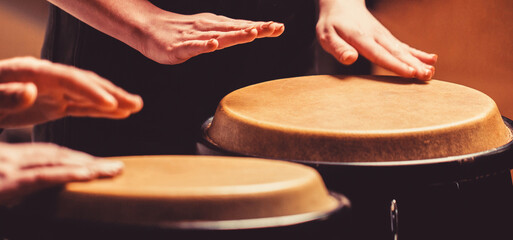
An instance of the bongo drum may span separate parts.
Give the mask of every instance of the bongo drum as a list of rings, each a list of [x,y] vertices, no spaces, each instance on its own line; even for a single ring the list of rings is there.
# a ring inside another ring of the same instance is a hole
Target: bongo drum
[[[225,239],[258,239],[276,234],[287,234],[292,237],[302,239],[324,235],[329,240],[331,235],[326,234],[340,233],[343,226],[344,213],[349,207],[349,201],[342,195],[328,192],[319,174],[313,169],[304,165],[287,162],[258,159],[229,157],[187,156],[134,156],[112,158],[125,162],[125,169],[121,176],[80,183],[69,183],[55,197],[51,212],[46,214],[53,223],[45,225],[45,234],[50,234],[52,239],[165,239],[174,238],[193,239],[219,237]]]
[[[358,234],[389,234],[390,225],[401,225],[401,234],[407,238],[445,238],[476,237],[478,232],[488,236],[494,232],[505,232],[503,226],[510,226],[512,210],[511,203],[513,190],[509,171],[513,166],[511,120],[502,117],[494,101],[486,95],[476,90],[457,84],[435,80],[424,82],[388,76],[336,76],[318,75],[275,80],[253,85],[234,91],[222,99],[214,116],[204,124],[198,150],[200,154],[236,155],[282,159],[303,163],[314,167],[320,172],[329,188],[345,194],[351,201],[356,222],[360,222]],[[390,213],[392,222],[386,212],[390,207],[391,202],[395,202]],[[401,218],[395,217],[396,212],[401,212]],[[497,219],[506,217],[506,223]]]

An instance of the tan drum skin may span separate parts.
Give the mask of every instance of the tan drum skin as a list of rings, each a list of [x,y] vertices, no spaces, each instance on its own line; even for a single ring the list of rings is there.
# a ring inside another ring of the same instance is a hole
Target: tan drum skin
[[[428,159],[462,155],[489,150],[503,145],[511,141],[511,133],[504,123],[495,102],[488,96],[476,90],[460,85],[437,80],[422,82],[390,76],[341,76],[317,75],[275,80],[253,85],[234,91],[222,99],[210,125],[206,131],[207,138],[218,147],[224,150],[244,155],[270,158],[330,162],[372,162]]]
[[[131,156],[111,158],[125,162],[125,169],[121,176],[110,179],[103,179],[81,183],[69,183],[59,196],[57,214],[58,218],[84,220],[88,221],[123,224],[163,226],[188,226],[187,223],[216,221],[253,219],[325,213],[339,208],[341,203],[329,194],[320,176],[314,169],[298,164],[281,161],[245,158],[202,156]]]

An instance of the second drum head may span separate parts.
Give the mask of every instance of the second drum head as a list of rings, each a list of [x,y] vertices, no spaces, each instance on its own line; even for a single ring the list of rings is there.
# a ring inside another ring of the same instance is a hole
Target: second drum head
[[[511,133],[504,123],[494,101],[486,95],[478,91],[461,85],[435,80],[427,82],[413,82],[409,79],[394,77],[360,76],[339,76],[319,75],[276,80],[253,85],[235,91],[229,94],[221,101],[211,124],[206,130],[208,140],[221,149],[243,155],[282,159],[327,162],[370,162],[416,160],[448,157],[481,152],[502,146],[511,141]]]
[[[195,229],[255,228],[265,226],[275,226],[300,223],[324,217],[339,209],[348,206],[347,199],[329,194],[319,174],[313,169],[304,165],[280,161],[247,158],[200,156],[133,156],[112,158],[125,162],[125,168],[122,175],[111,179],[103,179],[81,183],[69,183],[59,195],[56,214],[59,219],[71,219],[84,221],[125,225],[142,225],[174,228]]]

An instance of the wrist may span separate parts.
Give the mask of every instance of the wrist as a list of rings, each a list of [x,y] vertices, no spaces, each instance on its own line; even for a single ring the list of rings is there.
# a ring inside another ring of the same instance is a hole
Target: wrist
[[[154,31],[154,27],[158,21],[159,18],[163,15],[165,11],[155,6],[148,2],[149,5],[143,7],[139,6],[136,14],[132,14],[128,15],[126,19],[124,19],[122,24],[126,27],[124,33],[122,33],[118,36],[112,36],[122,41],[131,47],[139,51],[143,51],[144,47]]]
[[[151,58],[149,55],[151,55],[151,49],[152,49],[161,42],[159,39],[162,34],[163,26],[168,26],[171,24],[175,23],[177,19],[183,18],[184,15],[166,11],[159,8],[151,4],[145,11],[138,14],[137,18],[133,19],[130,24],[131,32],[130,43],[126,42],[129,45],[140,52],[144,55]]]

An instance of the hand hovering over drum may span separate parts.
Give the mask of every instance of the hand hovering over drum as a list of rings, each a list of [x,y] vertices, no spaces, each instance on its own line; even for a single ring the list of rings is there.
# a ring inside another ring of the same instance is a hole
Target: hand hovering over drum
[[[177,64],[182,63],[193,57],[201,54],[219,50],[236,45],[251,42],[257,38],[270,37],[275,37],[280,35],[284,30],[284,25],[272,22],[255,22],[231,19],[226,17],[209,13],[203,13],[191,15],[182,15],[166,12],[156,19],[154,27],[147,32],[143,33],[135,48],[147,57],[157,62],[164,64]]]
[[[67,116],[81,116],[110,118],[117,119],[126,118],[131,114],[139,111],[142,107],[142,101],[140,97],[128,93],[104,79],[93,73],[75,68],[29,57],[0,60],[0,128],[25,126],[45,122]]]
[[[403,77],[413,77],[423,80],[430,80],[434,74],[435,70],[433,66],[436,62],[437,58],[436,54],[429,54],[408,46],[397,39],[376,19],[372,15],[366,8],[364,0],[319,0],[319,19],[316,27],[318,38],[322,47],[342,64],[349,65],[355,62],[359,53],[374,63],[394,72]]]
[[[75,0],[48,0],[50,2],[93,27],[125,43],[140,52],[147,57],[161,64],[177,64],[182,63],[195,56],[236,45],[251,42],[257,38],[270,37],[278,37],[284,30],[284,24],[269,22],[259,22],[233,19],[209,13],[202,13],[191,15],[183,15],[162,10],[146,0],[127,0],[123,1],[103,0],[91,0],[87,1]]]
[[[90,155],[51,144],[14,144],[0,143],[0,205],[9,205],[14,204],[26,196],[42,189],[73,181],[86,181],[101,177],[111,177],[121,173],[123,166],[123,162],[98,159]]]

